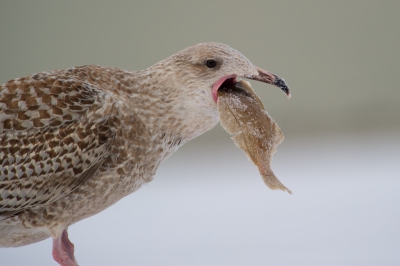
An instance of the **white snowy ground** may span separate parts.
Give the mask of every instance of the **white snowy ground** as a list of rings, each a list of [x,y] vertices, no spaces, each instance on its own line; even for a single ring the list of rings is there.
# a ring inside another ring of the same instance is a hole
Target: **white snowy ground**
[[[362,135],[330,135],[324,137],[288,138],[279,146],[272,166],[279,179],[293,191],[293,195],[268,189],[261,180],[257,170],[227,137],[219,141],[207,144],[207,137],[189,143],[165,162],[159,170],[155,180],[102,213],[73,225],[69,230],[70,238],[75,245],[78,262],[83,266],[94,265],[171,265],[175,266],[208,265],[253,265],[400,265],[400,132],[387,133],[370,133]],[[56,265],[51,256],[51,239],[36,244],[20,248],[0,249],[0,265]]]

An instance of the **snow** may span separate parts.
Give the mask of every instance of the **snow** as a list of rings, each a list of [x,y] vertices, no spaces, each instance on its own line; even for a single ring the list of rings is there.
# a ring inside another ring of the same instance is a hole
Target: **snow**
[[[162,165],[154,181],[100,214],[73,225],[69,230],[70,237],[75,246],[79,265],[234,265],[400,265],[400,259],[400,176],[399,172],[400,144],[397,132],[370,133],[364,134],[310,136],[296,139],[287,134],[285,141],[279,146],[272,167],[278,178],[293,191],[293,195],[278,191],[271,191],[263,183],[257,169],[233,143],[228,137],[210,142],[209,136],[188,143]],[[51,256],[51,239],[36,244],[20,248],[0,249],[0,265],[56,265]]]

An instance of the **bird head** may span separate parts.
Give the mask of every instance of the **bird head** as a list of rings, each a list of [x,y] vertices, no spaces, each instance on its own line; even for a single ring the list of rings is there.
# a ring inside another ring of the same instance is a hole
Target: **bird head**
[[[183,50],[158,63],[152,67],[152,73],[157,72],[158,88],[169,92],[164,98],[169,98],[167,102],[173,102],[175,117],[184,114],[185,124],[193,128],[199,128],[206,124],[201,130],[200,134],[211,128],[218,122],[219,118],[217,110],[218,90],[223,87],[234,87],[236,82],[236,78],[243,78],[255,80],[270,84],[281,88],[290,98],[290,91],[284,80],[273,74],[256,66],[241,53],[225,44],[217,43],[200,43]],[[171,96],[175,99],[170,100]],[[198,122],[199,126],[195,126]]]
[[[200,43],[190,47],[179,52],[173,56],[175,64],[179,65],[179,72],[176,76],[186,87],[194,90],[203,88],[210,93],[204,93],[209,96],[211,94],[211,98],[216,104],[218,99],[217,92],[219,88],[226,86],[231,86],[235,84],[237,77],[255,80],[270,84],[279,87],[290,98],[290,91],[284,80],[273,74],[256,66],[242,54],[236,50],[224,44],[218,43]],[[196,81],[197,88],[191,88],[191,81]]]

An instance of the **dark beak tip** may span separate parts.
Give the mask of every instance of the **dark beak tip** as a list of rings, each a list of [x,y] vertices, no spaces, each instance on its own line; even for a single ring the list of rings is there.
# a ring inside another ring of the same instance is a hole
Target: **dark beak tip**
[[[286,94],[289,99],[291,98],[291,93],[289,88],[286,82],[281,78],[276,75],[273,74],[275,80],[274,81],[273,85],[277,86],[278,87]]]
[[[260,68],[256,66],[256,68],[258,72],[258,76],[252,76],[251,78],[255,80],[261,81],[275,86],[281,89],[287,96],[290,100],[291,94],[291,93],[289,88],[287,84],[283,79],[276,75],[270,72]]]

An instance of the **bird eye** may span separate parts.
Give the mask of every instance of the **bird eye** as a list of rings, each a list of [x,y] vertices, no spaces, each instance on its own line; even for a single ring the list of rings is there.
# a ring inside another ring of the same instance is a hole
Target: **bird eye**
[[[206,62],[206,66],[209,68],[213,68],[217,65],[217,61],[213,59],[208,59]]]

